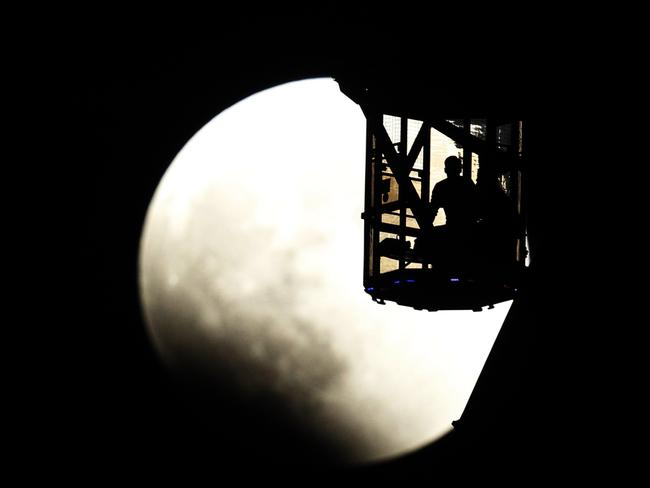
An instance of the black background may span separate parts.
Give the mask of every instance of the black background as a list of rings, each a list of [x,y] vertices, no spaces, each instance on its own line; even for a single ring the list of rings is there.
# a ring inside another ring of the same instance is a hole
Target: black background
[[[56,43],[38,42],[39,68],[35,86],[56,106],[39,112],[52,127],[49,164],[41,160],[36,166],[47,187],[56,182],[55,195],[46,202],[40,242],[49,242],[37,280],[27,275],[29,291],[46,297],[40,307],[28,300],[20,304],[25,325],[37,320],[44,325],[22,353],[22,383],[15,450],[26,472],[96,479],[222,478],[303,480],[422,483],[445,480],[523,484],[624,476],[635,463],[626,457],[619,418],[611,406],[622,398],[619,380],[609,381],[610,365],[625,355],[612,344],[595,346],[603,324],[626,325],[625,308],[606,307],[625,294],[615,279],[620,259],[612,263],[611,235],[603,230],[613,198],[602,198],[604,166],[611,161],[603,146],[594,142],[605,133],[601,125],[594,139],[594,122],[607,120],[607,97],[591,93],[606,68],[601,47],[570,23],[518,13],[517,22],[454,21],[401,9],[402,15],[361,6],[354,9],[325,6],[318,9],[289,13],[248,11],[244,7],[213,14],[208,24],[186,32],[184,21],[149,30],[154,20],[122,24],[84,22],[81,29],[54,29]],[[441,96],[441,109],[462,112],[479,104],[488,116],[516,111],[527,123],[525,146],[531,164],[530,225],[533,270],[520,300],[516,302],[460,424],[451,436],[410,456],[380,465],[355,469],[329,469],[280,464],[274,450],[301,440],[283,434],[282,425],[270,426],[234,404],[222,405],[214,417],[225,419],[216,431],[207,429],[183,403],[184,394],[160,365],[146,334],[137,295],[137,252],[145,213],[156,186],[174,156],[197,130],[226,107],[257,91],[289,80],[341,74],[430,83],[432,97]],[[238,431],[231,426],[246,418],[270,437],[259,445],[237,444]],[[503,80],[517,80],[515,91],[503,91]],[[504,44],[512,56],[503,60]]]

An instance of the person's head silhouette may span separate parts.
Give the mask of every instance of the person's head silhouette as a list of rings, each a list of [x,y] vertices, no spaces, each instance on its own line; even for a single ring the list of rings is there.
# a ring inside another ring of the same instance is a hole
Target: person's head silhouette
[[[456,156],[450,156],[445,159],[444,166],[444,170],[448,177],[455,177],[460,176],[462,168],[462,164],[460,159]]]

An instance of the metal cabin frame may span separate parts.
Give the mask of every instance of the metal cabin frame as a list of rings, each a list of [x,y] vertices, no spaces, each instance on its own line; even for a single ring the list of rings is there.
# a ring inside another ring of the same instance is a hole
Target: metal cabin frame
[[[477,311],[514,297],[521,277],[526,268],[526,175],[522,141],[524,121],[511,118],[481,118],[482,137],[471,132],[477,117],[457,119],[425,117],[416,118],[407,110],[386,109],[366,88],[342,84],[339,80],[343,92],[360,105],[367,121],[366,144],[365,208],[362,217],[364,221],[364,258],[363,279],[364,289],[381,305],[387,300],[418,309],[434,310],[447,309],[469,309]],[[507,263],[485,261],[479,266],[469,265],[463,268],[445,269],[415,250],[414,240],[433,228],[433,216],[429,207],[431,164],[430,136],[433,129],[452,139],[462,151],[463,177],[471,178],[472,153],[478,155],[479,173],[477,187],[482,187],[481,173],[498,177],[507,190],[517,215],[516,237]],[[392,131],[387,130],[387,119],[393,122]]]

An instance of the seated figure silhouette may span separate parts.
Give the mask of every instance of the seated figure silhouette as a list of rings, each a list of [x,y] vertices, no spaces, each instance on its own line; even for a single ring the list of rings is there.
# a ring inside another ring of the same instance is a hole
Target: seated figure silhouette
[[[431,196],[430,208],[432,221],[434,220],[440,208],[444,209],[446,220],[445,226],[435,227],[429,234],[424,236],[432,261],[440,266],[458,268],[466,267],[472,263],[473,255],[472,237],[477,216],[476,186],[470,179],[461,176],[462,165],[460,159],[454,155],[445,159],[444,168],[447,178],[439,182],[434,186]]]

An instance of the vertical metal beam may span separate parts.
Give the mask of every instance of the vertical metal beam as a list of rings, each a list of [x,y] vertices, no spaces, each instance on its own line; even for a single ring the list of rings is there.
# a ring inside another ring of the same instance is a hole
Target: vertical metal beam
[[[492,119],[486,118],[485,121],[485,142],[487,147],[491,149],[483,154],[479,154],[479,184],[482,186],[486,184],[488,185],[492,184],[492,179],[496,177],[495,171],[495,161],[493,157],[493,154],[496,147],[496,127]]]
[[[431,144],[431,129],[425,121],[421,129],[425,131],[423,147],[423,167],[421,175],[422,179],[421,186],[421,199],[424,205],[428,206],[430,194],[430,184]]]
[[[377,277],[380,273],[381,259],[379,251],[380,234],[379,227],[381,220],[381,215],[380,211],[382,202],[382,192],[381,188],[382,180],[382,151],[380,148],[374,128],[379,125],[383,128],[383,114],[372,114],[373,120],[368,120],[372,134],[373,150],[372,173],[373,194],[371,224],[373,226],[372,235],[372,244],[373,248],[372,261],[372,276]]]
[[[374,250],[372,240],[372,234],[373,234],[370,216],[372,212],[373,194],[374,193],[372,173],[373,157],[373,136],[370,127],[370,123],[366,123],[366,154],[364,208],[364,252],[363,275],[363,281],[364,287],[368,286],[368,281],[372,273],[372,251]]]
[[[471,180],[472,156],[472,151],[467,145],[463,144],[463,176],[469,180]],[[471,119],[465,118],[463,121],[463,126],[465,133],[467,137],[471,136]]]
[[[400,170],[405,172],[407,176],[410,175],[410,170],[407,174],[406,172],[408,141],[408,119],[405,117],[400,117],[400,139],[398,147],[400,156],[399,158]],[[402,246],[406,246],[407,202],[402,196],[402,188],[397,189],[400,203],[400,230],[399,239]],[[405,256],[401,255],[399,262],[399,269],[405,269]]]
[[[431,143],[431,127],[424,121],[421,130],[425,132],[423,146],[423,165],[421,175],[422,180],[421,183],[421,200],[424,206],[429,207],[431,188],[430,190]],[[429,263],[425,260],[422,264],[425,269],[429,269]]]
[[[518,249],[518,262],[525,265],[525,252],[530,252],[526,247],[526,241],[528,222],[527,194],[528,190],[528,185],[527,174],[528,170],[527,165],[517,169],[518,179],[518,185],[517,202],[518,212],[521,228]],[[514,140],[515,144],[513,148],[515,153],[523,157],[523,121],[516,121],[514,130],[515,134]]]
[[[486,141],[489,148],[493,148],[492,152],[496,152],[497,135],[496,130],[496,126],[493,119],[487,118],[486,121]]]

